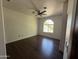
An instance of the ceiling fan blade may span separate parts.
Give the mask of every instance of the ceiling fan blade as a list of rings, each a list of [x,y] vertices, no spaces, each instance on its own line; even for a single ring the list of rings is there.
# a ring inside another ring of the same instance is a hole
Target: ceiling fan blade
[[[46,12],[47,11],[43,11],[39,14],[42,14]]]

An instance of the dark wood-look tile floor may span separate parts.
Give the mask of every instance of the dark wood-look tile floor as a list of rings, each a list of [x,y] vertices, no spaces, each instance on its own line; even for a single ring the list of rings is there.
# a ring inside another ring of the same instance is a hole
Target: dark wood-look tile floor
[[[58,49],[59,47],[59,40],[57,40],[50,38],[42,36],[35,36],[33,37],[21,40],[11,43],[7,44],[6,48],[7,50],[7,55],[9,56],[8,59],[62,59],[62,55],[60,54]]]

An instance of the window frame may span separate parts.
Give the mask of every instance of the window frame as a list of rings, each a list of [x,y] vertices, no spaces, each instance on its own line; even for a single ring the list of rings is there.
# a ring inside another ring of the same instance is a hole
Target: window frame
[[[45,21],[44,20],[43,27],[43,32],[45,33],[50,33],[48,34],[53,33],[54,33],[54,22],[50,19],[49,19]],[[44,26],[47,25],[48,25],[48,31],[46,32],[44,30]],[[52,21],[52,24],[45,24],[46,21],[47,21],[50,20]],[[53,27],[52,31],[49,30],[49,26],[52,25]]]

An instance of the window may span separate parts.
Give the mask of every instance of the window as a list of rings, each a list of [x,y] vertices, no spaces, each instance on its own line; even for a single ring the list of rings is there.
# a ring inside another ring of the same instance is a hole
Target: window
[[[50,20],[46,20],[43,25],[43,32],[53,33],[54,27],[54,22],[53,21],[49,19]]]

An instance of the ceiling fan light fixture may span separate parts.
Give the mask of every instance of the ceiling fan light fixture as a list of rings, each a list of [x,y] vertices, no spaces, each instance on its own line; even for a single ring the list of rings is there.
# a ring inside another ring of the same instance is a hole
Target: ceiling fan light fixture
[[[44,7],[44,9],[47,9],[47,7]]]

